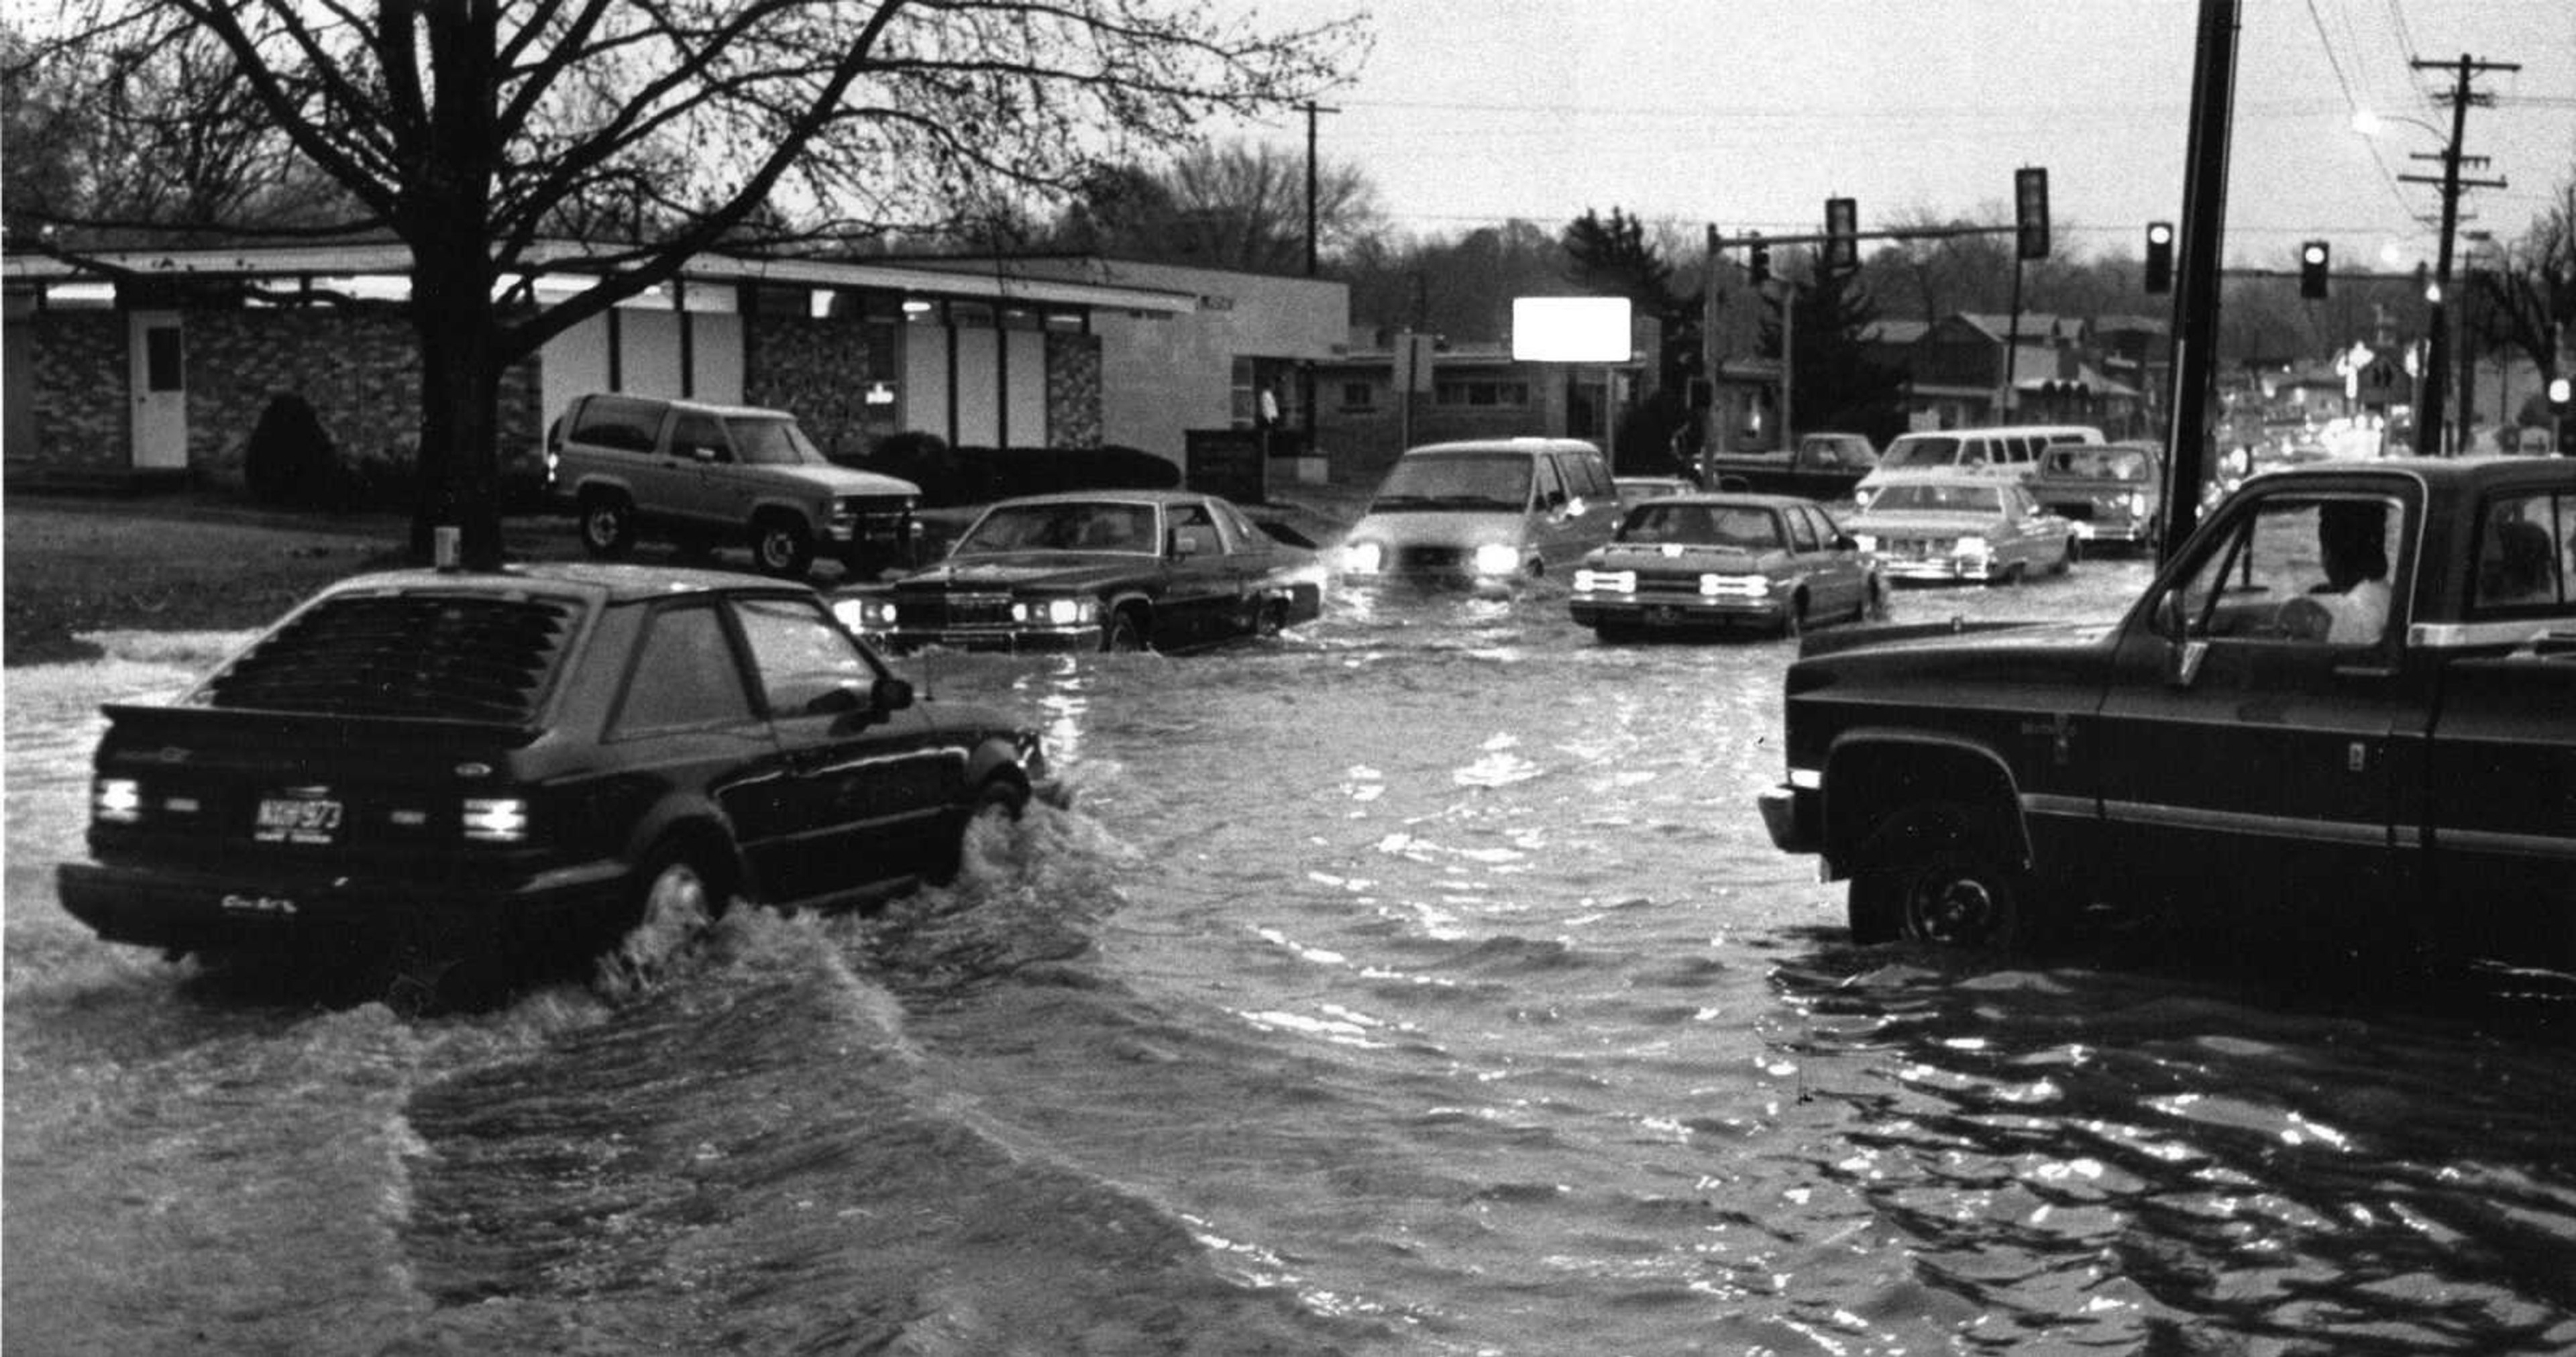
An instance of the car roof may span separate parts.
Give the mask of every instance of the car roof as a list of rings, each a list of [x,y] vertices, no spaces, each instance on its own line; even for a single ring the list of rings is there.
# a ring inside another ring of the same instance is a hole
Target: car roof
[[[581,399],[585,401],[598,397],[609,397],[641,403],[662,405],[673,409],[722,417],[748,417],[794,419],[793,412],[778,408],[723,404],[688,399],[664,397],[627,392],[597,392],[584,395]]]
[[[2260,472],[2255,479],[2271,484],[2365,474],[2393,472],[2412,476],[2430,487],[2471,488],[2487,484],[2524,482],[2564,484],[2576,478],[2576,462],[2564,457],[2483,454],[2474,456],[2335,459],[2278,467]]]
[[[1518,436],[1508,438],[1461,440],[1416,446],[1405,451],[1405,457],[1478,453],[1548,451],[1598,454],[1600,449],[1586,440],[1531,436]]]
[[[369,592],[426,592],[504,595],[527,592],[532,585],[543,586],[546,593],[579,595],[606,605],[691,594],[813,594],[811,587],[799,583],[719,570],[600,562],[541,562],[514,564],[490,571],[413,569],[374,572],[339,580],[316,596]]]
[[[1650,503],[1657,506],[1674,505],[1689,505],[1715,507],[1784,508],[1815,503],[1801,497],[1773,494],[1704,492],[1662,497],[1641,503],[1638,508]]]
[[[987,509],[1007,506],[1096,503],[1104,502],[1170,504],[1199,502],[1219,498],[1201,492],[1177,489],[1099,489],[1053,492],[1004,498],[993,502]]]

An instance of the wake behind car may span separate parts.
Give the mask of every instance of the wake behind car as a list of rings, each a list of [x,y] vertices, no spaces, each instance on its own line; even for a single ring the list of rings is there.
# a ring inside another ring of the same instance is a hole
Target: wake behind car
[[[1886,575],[1894,580],[2016,582],[2035,570],[2062,575],[2074,560],[2079,546],[2071,523],[2041,508],[2017,476],[2002,470],[1962,470],[1889,473],[1869,506],[1849,520],[1848,527],[1863,551],[1875,554]]]
[[[1365,513],[1346,534],[1338,562],[1339,578],[1352,585],[1394,581],[1497,587],[1573,567],[1585,553],[1607,541],[1620,516],[1619,498],[1609,466],[1593,444],[1571,439],[1513,438],[1432,444],[1405,451],[1378,486]]]
[[[853,629],[898,649],[934,645],[980,650],[1187,650],[1247,637],[1270,635],[1319,616],[1322,572],[1314,552],[1278,541],[1225,498],[1184,491],[1063,492],[1001,500],[988,507],[956,540],[941,563],[885,584],[837,593],[834,608]]]
[[[451,957],[537,945],[604,946],[647,917],[719,913],[733,896],[788,909],[860,904],[952,870],[967,823],[986,807],[1016,813],[1047,774],[1037,736],[982,708],[924,701],[835,619],[809,587],[713,571],[556,563],[489,572],[406,571],[357,576],[322,590],[170,705],[114,704],[95,756],[88,860],[57,869],[62,904],[106,940],[169,950]]]
[[[1750,626],[1794,635],[1813,622],[1862,619],[1877,604],[1882,587],[1875,566],[1821,506],[1802,499],[1778,496],[1692,494],[1645,501],[1630,510],[1610,544],[1590,554],[1574,575],[1568,604],[1572,619],[1608,641],[1648,633]]]
[[[909,481],[828,462],[788,412],[623,394],[594,394],[576,399],[550,432],[547,459],[549,494],[575,514],[584,548],[596,558],[619,559],[646,533],[664,537],[687,549],[706,550],[721,541],[741,541],[762,573],[801,579],[818,553],[834,556],[855,574],[896,560],[908,564],[919,487]]]

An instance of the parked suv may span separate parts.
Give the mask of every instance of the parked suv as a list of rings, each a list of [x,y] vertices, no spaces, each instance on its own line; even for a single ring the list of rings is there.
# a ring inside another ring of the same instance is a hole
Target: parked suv
[[[786,411],[619,394],[594,394],[577,398],[550,431],[547,461],[550,495],[577,516],[583,545],[594,557],[619,558],[646,532],[701,551],[727,539],[745,541],[764,574],[802,578],[819,552],[837,557],[856,574],[911,557],[912,513],[921,491],[912,482],[829,463]]]

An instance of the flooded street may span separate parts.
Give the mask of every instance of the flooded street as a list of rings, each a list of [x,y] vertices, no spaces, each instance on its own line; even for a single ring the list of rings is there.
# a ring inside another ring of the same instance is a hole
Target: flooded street
[[[380,1003],[328,1004],[96,943],[54,901],[52,865],[78,852],[98,702],[167,696],[238,637],[117,638],[106,664],[12,669],[7,682],[6,1328],[28,1352],[1874,1353],[1974,1351],[2543,1353],[2576,1350],[2575,989],[2551,975],[2355,975],[2333,947],[2252,963],[2190,930],[2119,930],[2037,965],[1846,943],[1840,890],[1768,844],[1751,797],[1779,776],[1779,679],[1791,641],[1605,647],[1567,620],[1560,585],[1516,599],[1328,597],[1324,620],[1265,646],[1202,657],[920,657],[903,665],[934,699],[979,700],[1039,724],[1074,799],[974,843],[962,878],[862,920],[736,912],[636,985],[560,983],[488,1013],[407,1019]],[[1899,594],[1896,618],[2112,616],[2147,578],[2140,562],[2085,562],[2065,581]]]

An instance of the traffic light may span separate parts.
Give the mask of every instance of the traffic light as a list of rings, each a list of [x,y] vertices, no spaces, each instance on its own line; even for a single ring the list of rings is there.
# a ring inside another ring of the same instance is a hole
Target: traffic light
[[[1749,249],[1749,280],[1757,286],[1769,281],[1771,274],[1769,248],[1767,242],[1761,239],[1759,233],[1753,233]]]
[[[1858,267],[1858,250],[1856,214],[1856,200],[1847,196],[1826,199],[1825,223],[1827,240],[1825,244],[1824,265],[1828,272],[1850,270]]]
[[[2328,279],[2330,263],[2330,248],[2327,241],[2311,240],[2303,243],[2300,248],[2300,294],[2305,299],[2324,299],[2328,294]]]
[[[2015,176],[2016,230],[2017,258],[2021,260],[2040,260],[2049,257],[2049,219],[2047,173],[2045,169],[2033,167],[2017,170]]]
[[[2143,283],[2145,292],[2152,294],[2170,293],[2172,287],[2175,233],[2170,222],[2153,222],[2147,226]]]

